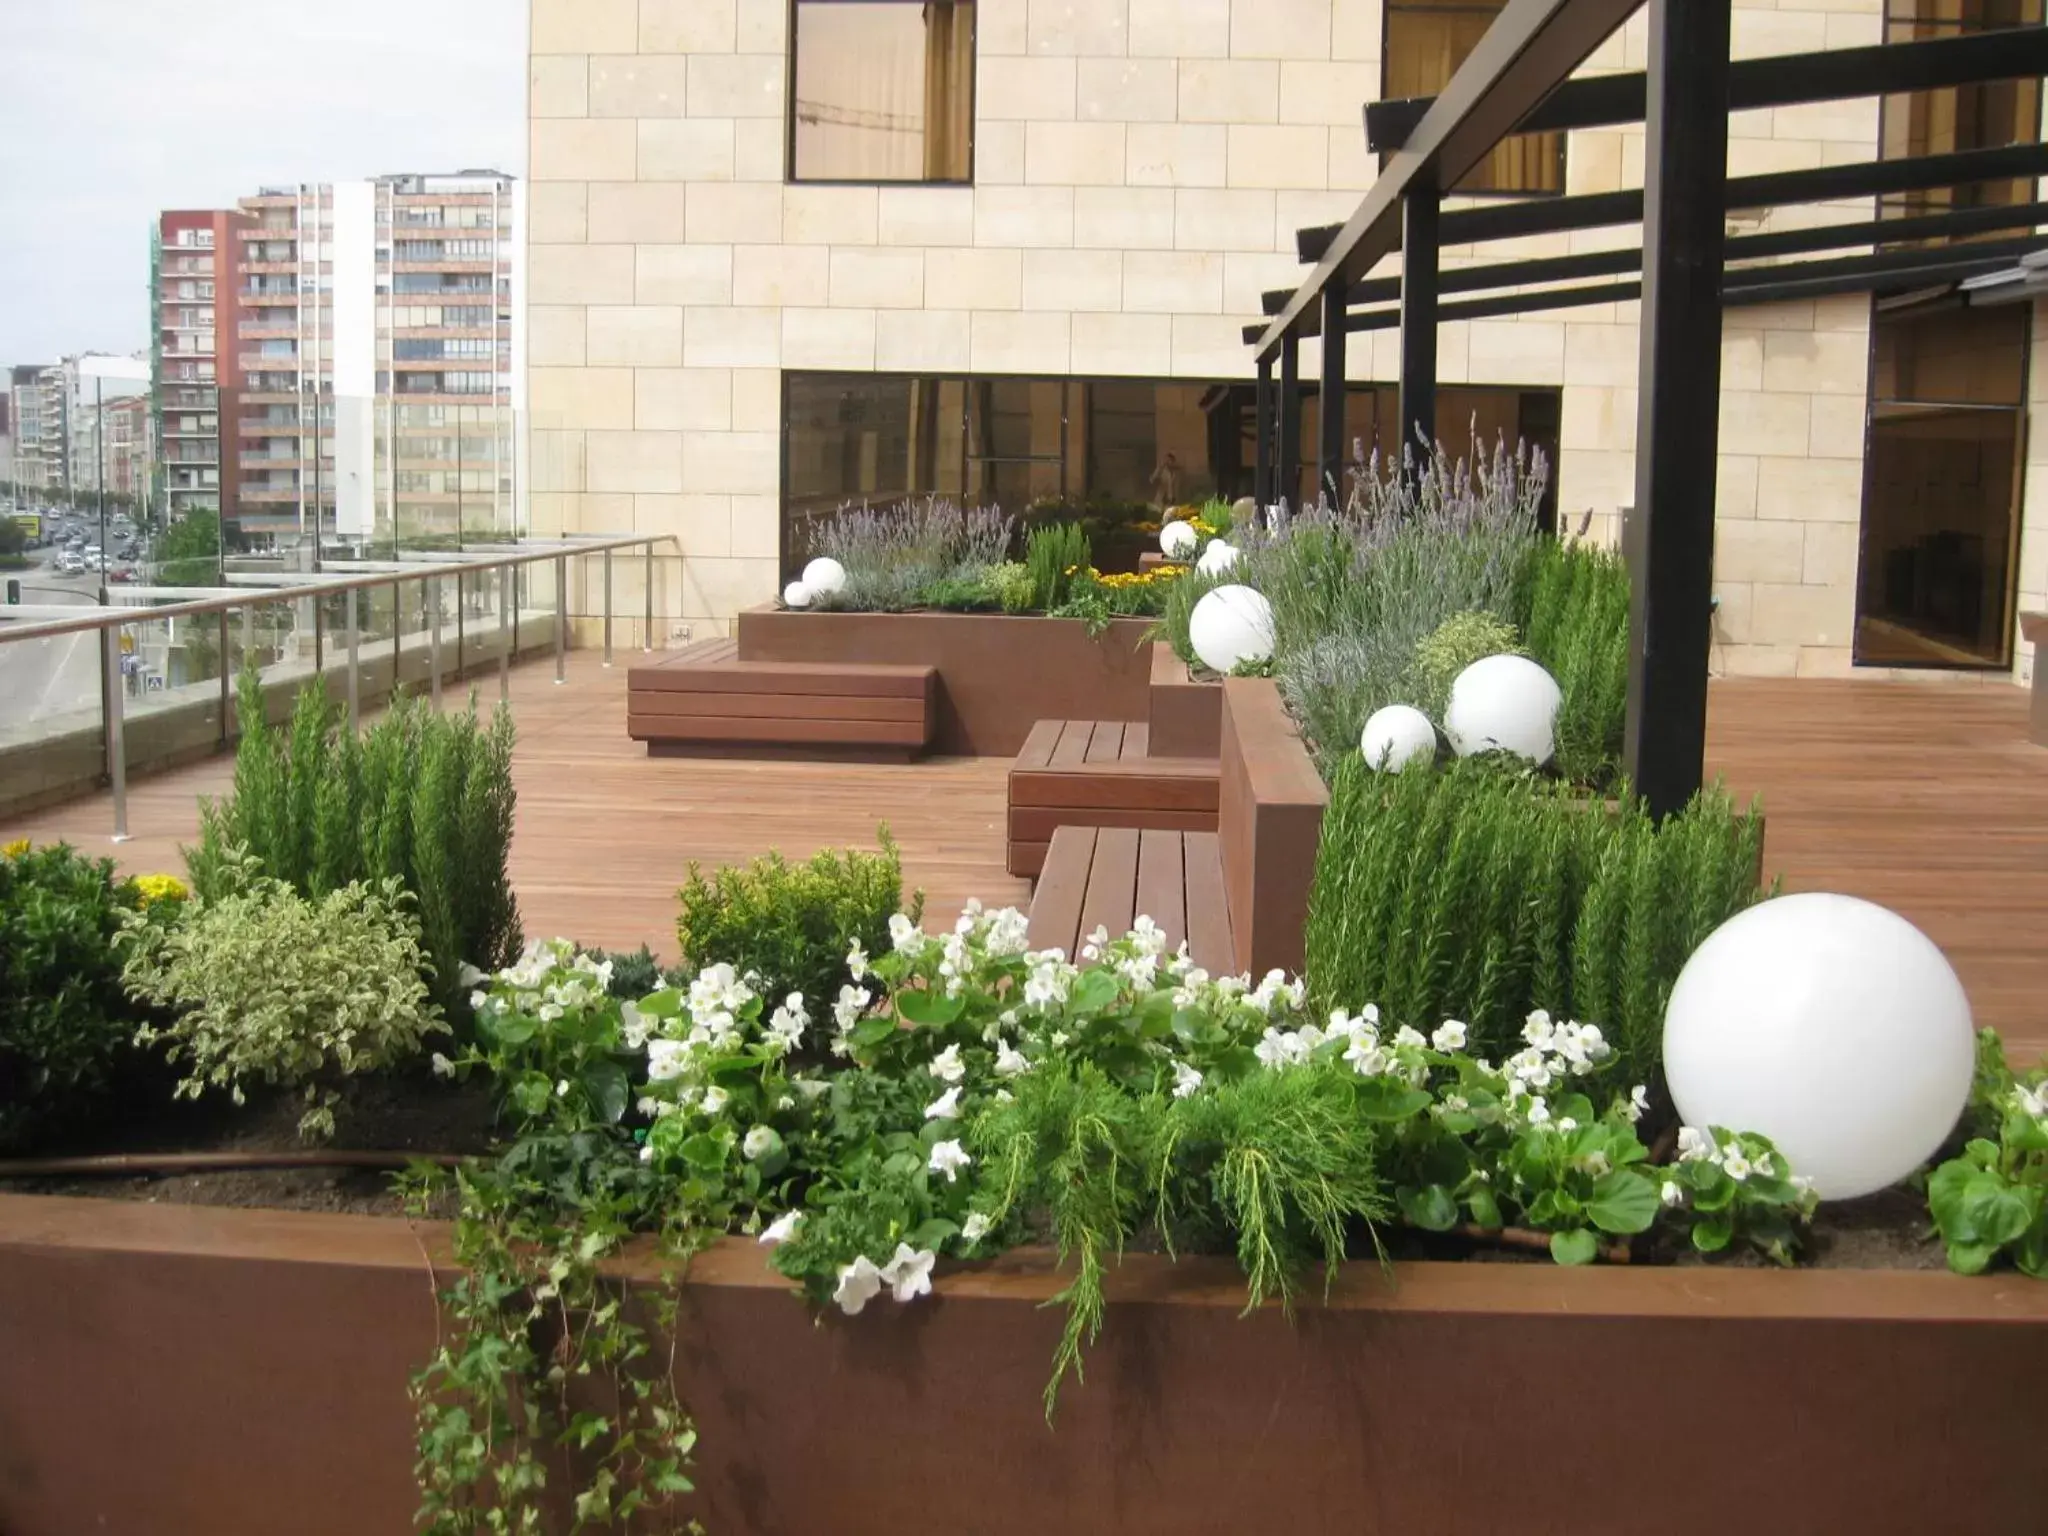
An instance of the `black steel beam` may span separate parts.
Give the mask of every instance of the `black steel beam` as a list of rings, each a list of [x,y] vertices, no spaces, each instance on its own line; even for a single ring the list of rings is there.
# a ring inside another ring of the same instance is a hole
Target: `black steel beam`
[[[1321,322],[1321,292],[1333,285],[1344,291],[1397,245],[1401,201],[1413,185],[1441,187],[1455,184],[1639,7],[1640,0],[1509,0],[1421,122],[1405,148],[1394,155],[1285,310],[1268,328],[1256,350],[1269,356],[1285,336],[1310,334]]]
[[[1273,366],[1271,358],[1260,358],[1257,365],[1256,405],[1255,412],[1254,498],[1262,508],[1273,501],[1273,481],[1274,393]]]
[[[1323,292],[1322,341],[1318,426],[1318,491],[1335,507],[1343,503],[1346,435],[1346,359],[1345,300],[1342,288],[1332,286]]]
[[[1398,415],[1399,451],[1404,452],[1411,444],[1435,442],[1440,262],[1439,234],[1441,199],[1433,189],[1416,188],[1403,199],[1403,272],[1399,281],[1400,349]]]
[[[1880,95],[1900,94],[1982,82],[2048,76],[2048,29],[2030,26],[1937,39],[1749,59],[1730,65],[1728,107],[1731,112]],[[1646,76],[1636,73],[1567,80],[1524,119],[1516,131],[1531,132],[1608,126],[1644,122]],[[1436,98],[1390,99],[1367,104],[1364,113],[1369,148],[1385,153],[1401,148]]]
[[[1293,506],[1298,495],[1301,433],[1301,404],[1299,370],[1299,338],[1289,332],[1281,342],[1277,450],[1276,454],[1277,482],[1273,499]]]
[[[1721,314],[1731,0],[1650,0],[1645,203],[1635,497],[1623,543],[1631,579],[1628,698],[1624,761],[1632,785],[1658,819],[1681,811],[1703,784],[1711,630],[1722,318]]]

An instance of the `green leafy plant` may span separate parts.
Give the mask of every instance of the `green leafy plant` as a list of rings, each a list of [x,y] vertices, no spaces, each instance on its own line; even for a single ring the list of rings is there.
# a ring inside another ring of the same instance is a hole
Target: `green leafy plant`
[[[814,596],[814,606],[860,611],[897,611],[935,605],[934,593],[961,594],[978,586],[989,569],[1004,560],[1013,539],[1014,521],[993,508],[965,508],[938,498],[925,498],[886,508],[846,506],[814,525],[809,540],[810,553],[838,560],[847,577],[840,592]]]
[[[1024,562],[1032,583],[1032,608],[1051,613],[1065,601],[1075,575],[1091,570],[1091,559],[1088,539],[1077,523],[1061,523],[1034,528],[1029,535]]]
[[[1515,627],[1489,613],[1466,612],[1450,616],[1417,645],[1414,659],[1416,682],[1414,705],[1440,722],[1457,676],[1475,662],[1493,655],[1518,651]]]
[[[313,901],[281,882],[258,873],[250,860],[238,890],[192,903],[167,925],[130,918],[124,979],[132,994],[176,1015],[166,1025],[143,1024],[137,1043],[167,1042],[169,1059],[188,1064],[176,1092],[197,1099],[208,1087],[225,1088],[238,1105],[256,1082],[303,1092],[306,1105],[298,1130],[309,1141],[332,1136],[338,1079],[384,1069],[416,1055],[430,1036],[446,1032],[421,977],[429,971],[407,894],[395,879],[374,887],[355,882]]]
[[[353,883],[396,879],[412,895],[440,1006],[459,1017],[463,1007],[462,966],[493,969],[517,954],[522,936],[508,869],[516,795],[510,771],[515,728],[503,705],[486,728],[477,718],[475,698],[466,713],[445,714],[401,697],[358,738],[319,678],[299,690],[287,728],[281,733],[267,722],[261,679],[252,666],[241,673],[238,711],[241,729],[232,794],[202,806],[200,843],[185,853],[196,891],[205,900],[236,888],[242,855],[254,856],[262,871],[307,896],[320,897]]]
[[[2020,1074],[2012,1072],[1997,1034],[1988,1028],[1978,1034],[1978,1068],[1965,1121],[1970,1133],[1959,1154],[1935,1167],[1927,1182],[1929,1209],[1952,1269],[1965,1274],[1982,1273],[2003,1255],[2027,1276],[2048,1280],[2048,1065]]]
[[[1554,676],[1563,695],[1556,726],[1556,764],[1561,773],[1579,783],[1606,783],[1619,775],[1626,718],[1630,583],[1625,563],[1618,554],[1576,541],[1545,540],[1533,549],[1518,583],[1516,616],[1526,635],[1528,652]]]
[[[1020,562],[1007,561],[990,567],[984,578],[984,585],[989,599],[1006,614],[1020,614],[1030,611],[1035,594],[1035,582],[1029,567]]]
[[[825,850],[798,864],[773,852],[744,867],[704,872],[694,863],[680,892],[678,938],[685,965],[696,968],[719,960],[759,974],[773,991],[798,991],[809,997],[830,997],[847,978],[847,955],[852,946],[876,949],[886,943],[890,918],[902,908],[901,858],[885,826],[878,831],[878,852]],[[913,898],[912,911],[921,911],[922,893]]]
[[[142,1015],[124,991],[119,943],[125,920],[144,908],[145,898],[137,883],[116,878],[112,860],[90,859],[63,843],[33,847],[25,839],[0,850],[0,1148],[21,1145],[37,1131],[76,1114],[108,1086],[132,1051],[132,1038]]]
[[[674,985],[686,978],[686,973],[677,968],[662,966],[648,945],[643,944],[637,951],[607,951],[593,947],[581,951],[593,964],[610,967],[606,973],[606,985],[612,996],[624,1000],[635,1001],[667,985]]]

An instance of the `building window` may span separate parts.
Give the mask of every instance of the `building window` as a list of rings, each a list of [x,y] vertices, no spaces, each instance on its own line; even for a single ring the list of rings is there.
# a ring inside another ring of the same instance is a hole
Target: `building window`
[[[1384,13],[1382,99],[1429,97],[1441,92],[1507,4],[1505,0],[1386,0]],[[1565,183],[1565,134],[1554,132],[1509,136],[1450,190],[1458,192],[1496,194],[1561,194]]]
[[[1910,158],[2031,142],[2040,138],[2040,80],[1998,80],[1884,98],[1882,109],[1882,158]],[[1887,0],[1886,41],[1890,43],[1954,37],[1989,31],[2039,26],[2043,20],[2043,0]],[[1958,208],[2014,205],[2034,199],[2034,183],[2022,178],[1886,194],[1879,199],[1882,218],[1946,212]],[[1972,236],[1946,238],[2008,239],[2015,231],[2003,230]]]
[[[970,0],[795,0],[790,135],[790,178],[795,181],[898,182],[969,182],[972,176],[974,7]]]

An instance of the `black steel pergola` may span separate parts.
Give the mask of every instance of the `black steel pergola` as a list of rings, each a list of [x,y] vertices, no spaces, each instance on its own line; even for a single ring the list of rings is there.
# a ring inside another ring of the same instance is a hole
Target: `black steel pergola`
[[[2048,147],[2036,142],[1732,179],[1725,175],[1729,112],[2048,76],[2048,28],[2028,27],[1959,37],[1730,62],[1731,0],[1511,0],[1438,98],[1378,102],[1364,109],[1369,146],[1388,155],[1380,176],[1345,224],[1298,231],[1298,252],[1315,270],[1295,289],[1265,294],[1266,323],[1245,329],[1257,359],[1256,493],[1263,504],[1299,483],[1301,340],[1322,337],[1316,468],[1326,494],[1341,488],[1347,449],[1345,339],[1351,332],[1399,328],[1399,441],[1434,435],[1438,325],[1450,321],[1641,299],[1635,500],[1625,542],[1632,584],[1626,769],[1656,815],[1682,808],[1703,782],[1723,308],[1845,293],[1955,288],[2007,273],[2047,246],[2048,203],[2034,201],[1741,236],[1726,235],[1728,212],[2048,176]],[[1443,209],[1443,197],[1508,134],[1636,123],[1646,124],[1645,188]],[[1442,269],[1442,247],[1641,222],[1641,247]],[[1569,75],[1634,12],[1649,10],[1648,70],[1574,80]],[[1372,279],[1371,269],[1398,250],[1400,276]],[[1901,246],[1965,236],[1966,244]]]

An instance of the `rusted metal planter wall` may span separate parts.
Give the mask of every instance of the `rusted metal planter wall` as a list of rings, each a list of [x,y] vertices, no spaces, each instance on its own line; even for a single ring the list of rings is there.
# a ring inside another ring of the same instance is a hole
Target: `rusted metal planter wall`
[[[1209,758],[1219,755],[1222,684],[1216,679],[1197,680],[1168,643],[1156,640],[1151,647],[1148,750],[1152,756]]]
[[[744,610],[737,618],[736,633],[741,661],[856,662],[937,666],[941,681],[934,751],[951,754],[1012,755],[1020,750],[1033,725],[1041,719],[1145,720],[1151,659],[1145,637],[1153,626],[1149,619],[1117,619],[1101,635],[1091,637],[1080,620],[993,614],[796,612],[767,606]]]
[[[1469,1532],[1714,1533],[1742,1521],[1769,1532],[1990,1533],[2039,1528],[2040,1381],[2048,1378],[2048,1286],[2013,1277],[1966,1280],[1935,1272],[1596,1269],[1504,1264],[1353,1266],[1325,1304],[1309,1298],[1291,1327],[1274,1309],[1245,1320],[1234,1265],[1131,1256],[1114,1274],[1104,1336],[1048,1428],[1039,1401],[1061,1315],[1040,1305],[1061,1283],[1036,1253],[941,1278],[935,1299],[816,1322],[750,1243],[734,1241],[699,1259],[685,1298],[677,1371],[701,1431],[698,1513],[713,1536],[897,1536],[908,1529],[994,1536]],[[443,1251],[440,1230],[379,1219],[0,1197],[0,1526],[11,1536],[380,1536],[408,1531],[414,1500],[407,1379],[436,1339],[426,1255]]]

